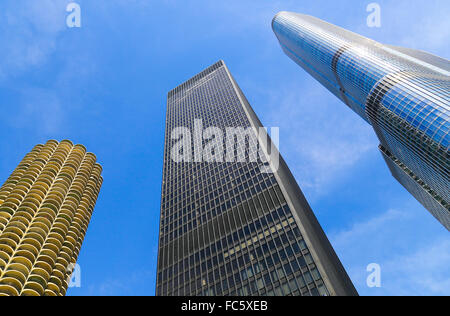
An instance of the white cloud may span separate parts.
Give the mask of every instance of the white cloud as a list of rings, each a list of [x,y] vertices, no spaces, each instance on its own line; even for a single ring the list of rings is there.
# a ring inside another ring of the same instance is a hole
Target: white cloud
[[[361,295],[448,295],[450,291],[450,241],[448,234],[434,218],[421,207],[412,206],[402,211],[396,210],[390,210],[375,217],[355,224],[346,230],[330,235],[330,239],[351,278]],[[381,268],[381,288],[368,288],[366,284],[367,275],[366,268],[369,263],[378,263]]]
[[[395,257],[387,261],[382,264],[382,274],[384,277],[385,294],[390,295],[449,295],[450,291],[450,274],[449,270],[450,262],[450,241],[447,237],[442,239],[438,239],[425,247],[420,248],[407,255]]]
[[[87,285],[88,295],[99,296],[115,296],[119,295],[124,296],[129,295],[133,295],[138,292],[137,288],[148,288],[148,284],[152,284],[154,282],[156,275],[156,271],[144,270],[138,270],[126,275],[121,274],[119,277],[115,278],[108,277],[106,280],[98,284],[93,284]],[[74,293],[76,296],[76,289],[73,289],[73,292],[71,289],[69,294],[73,295]],[[147,292],[141,295],[151,295]],[[83,282],[88,282],[88,280],[83,280]]]
[[[448,0],[420,1],[416,1],[411,7],[411,1],[407,0],[392,1],[382,0],[380,3],[382,10],[382,26],[378,29],[369,29],[365,26],[361,26],[354,30],[364,34],[368,33],[383,43],[389,44],[427,51],[441,56],[447,59],[450,55],[450,51],[448,43],[448,39],[450,36],[450,20],[448,17]]]
[[[65,8],[67,1],[61,0],[41,0],[39,1],[27,0],[10,4],[6,9],[0,11],[0,28],[2,35],[0,39],[0,45],[2,49],[0,52],[0,79],[4,80],[10,77],[19,75],[30,68],[44,64],[56,49],[56,37],[65,27],[65,19],[66,15]]]
[[[430,15],[426,15],[420,19],[414,24],[413,28],[408,31],[400,41],[403,46],[419,49],[427,51],[444,54],[442,57],[446,58],[450,57],[450,51],[448,45],[448,40],[450,37],[450,20],[448,17],[448,11],[443,10],[438,13]]]
[[[354,113],[323,87],[312,79],[308,78],[307,83],[294,82],[285,86],[275,86],[269,90],[262,90],[254,87],[250,90],[257,90],[258,99],[265,100],[264,104],[258,103],[259,108],[265,108],[261,111],[263,118],[264,124],[268,126],[280,126],[280,151],[285,158],[292,172],[309,198],[314,199],[327,191],[340,177],[345,175],[359,162],[370,153],[376,153],[378,141],[370,125]],[[299,67],[298,72],[303,71]],[[292,67],[297,67],[293,63]],[[286,84],[285,79],[282,84]]]
[[[68,295],[78,295],[78,293],[85,293],[82,295],[103,296],[115,296],[119,295],[123,296],[130,295],[151,295],[155,288],[150,286],[156,283],[156,261],[158,254],[158,249],[157,244],[150,247],[150,253],[154,260],[151,262],[145,259],[141,261],[150,264],[145,267],[141,264],[142,268],[130,271],[123,271],[122,269],[118,269],[119,272],[115,275],[108,274],[104,279],[98,282],[94,282],[86,272],[86,270],[82,270],[84,274],[82,276],[82,288],[69,288]],[[85,266],[81,259],[79,264],[83,267]],[[91,273],[96,273],[95,271],[91,271]],[[110,272],[116,269],[111,269]]]

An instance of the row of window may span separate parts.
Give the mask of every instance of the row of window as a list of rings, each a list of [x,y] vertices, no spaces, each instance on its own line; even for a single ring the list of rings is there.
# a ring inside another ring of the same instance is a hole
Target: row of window
[[[222,246],[220,242],[191,256],[189,261],[190,265],[200,262],[202,263],[189,271],[187,266],[188,261],[182,262],[173,266],[173,272],[176,276],[172,279],[172,268],[159,273],[168,273],[168,275],[160,275],[160,280],[167,279],[170,284],[162,287],[166,289],[175,288],[186,280],[195,280],[195,276],[204,275],[192,284],[193,289],[198,289],[214,282],[219,283],[227,289],[242,283],[248,279],[270,269],[275,266],[279,274],[284,271],[281,275],[289,275],[298,271],[303,267],[303,277],[308,281],[310,277],[310,273],[314,274],[318,273],[306,246],[287,206],[287,205],[256,221],[257,225],[250,225],[221,240],[222,244],[228,243],[228,251],[215,256],[217,250],[222,251]],[[266,286],[272,285],[270,284],[266,276]],[[310,271],[304,269],[308,263]],[[261,261],[255,263],[256,258]],[[178,273],[179,269],[184,272]],[[235,241],[233,248],[233,237]],[[247,235],[247,242],[244,241]],[[273,279],[274,283],[278,279]],[[234,278],[228,277],[234,275]]]
[[[173,143],[170,137],[171,129],[178,126],[194,127],[194,118],[202,119],[204,126],[251,126],[224,66],[218,67],[213,71],[207,70],[206,77],[199,76],[171,92],[169,98],[166,132],[161,211],[160,249],[158,262],[157,295],[327,295],[327,291],[319,272],[274,176],[260,173],[260,165],[255,163],[176,163],[170,159],[170,147]]]
[[[187,200],[174,207],[167,206],[167,211],[166,215],[161,222],[161,230],[165,235],[177,230],[180,230],[177,235],[182,233],[180,229],[183,226],[190,225],[193,227],[206,222],[218,215],[247,200],[253,196],[276,184],[275,177],[271,177],[266,180],[259,180],[262,182],[254,182],[250,180],[223,192],[222,188],[217,189],[213,194],[193,202]],[[183,228],[184,234],[187,230]],[[175,238],[178,236],[172,236]]]

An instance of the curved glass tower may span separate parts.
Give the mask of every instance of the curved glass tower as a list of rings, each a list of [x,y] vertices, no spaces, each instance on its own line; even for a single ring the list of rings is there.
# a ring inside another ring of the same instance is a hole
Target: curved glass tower
[[[450,62],[425,52],[382,44],[310,16],[288,12],[280,12],[273,18],[272,27],[284,52],[373,127],[380,141],[380,149],[394,177],[450,231],[450,211],[449,158]]]
[[[74,145],[68,140],[60,142],[50,141],[43,145],[37,145],[22,161],[0,189],[0,296],[60,296],[66,293],[75,264],[103,181],[101,176],[102,168],[96,161],[95,155],[87,152],[83,145]]]

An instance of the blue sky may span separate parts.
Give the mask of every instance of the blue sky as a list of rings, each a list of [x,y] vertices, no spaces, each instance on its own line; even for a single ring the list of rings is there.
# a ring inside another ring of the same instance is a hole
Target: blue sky
[[[449,0],[379,1],[382,11],[382,28],[369,28],[366,24],[366,5],[373,1],[272,1],[246,0],[212,1],[78,0],[82,10],[82,27],[70,29],[65,25],[67,0],[1,0],[0,5],[0,132],[0,183],[5,180],[25,154],[36,144],[52,139],[67,139],[83,144],[98,157],[104,168],[104,184],[79,259],[82,273],[81,288],[69,288],[68,295],[154,295],[155,286],[166,93],[171,89],[219,59],[224,59],[264,125],[280,127],[280,149],[347,270],[361,295],[450,295],[450,239],[447,231],[392,178],[377,149],[378,142],[371,127],[316,82],[282,53],[270,26],[272,17],[280,10],[294,11],[313,15],[381,42],[426,50],[448,59],[450,54]],[[366,266],[371,263],[381,264],[382,288],[368,288]]]

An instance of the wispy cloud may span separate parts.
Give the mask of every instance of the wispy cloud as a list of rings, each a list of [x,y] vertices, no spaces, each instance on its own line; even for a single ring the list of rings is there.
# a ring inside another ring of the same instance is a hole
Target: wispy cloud
[[[0,52],[0,79],[4,80],[11,76],[16,76],[29,69],[29,67],[35,67],[44,64],[56,49],[56,37],[65,27],[65,7],[68,1],[60,0],[42,0],[38,1],[28,0],[19,2],[10,2],[6,8],[0,10],[0,28],[2,36],[0,39],[0,46],[2,49]]]
[[[147,258],[141,258],[140,264],[137,264],[142,268],[137,268],[130,270],[122,270],[123,266],[113,260],[112,266],[118,269],[113,269],[115,273],[111,273],[105,274],[103,278],[98,275],[90,275],[93,271],[82,270],[82,288],[69,288],[69,295],[78,295],[79,292],[94,296],[140,295],[153,295],[155,290],[156,278],[156,261],[158,254],[158,248],[156,243],[147,249],[152,261]],[[85,267],[82,259],[80,259],[80,266]],[[123,259],[119,257],[119,261]]]
[[[264,99],[266,104],[258,104],[267,110],[269,114],[264,116],[264,123],[269,126],[280,126],[280,151],[287,160],[294,174],[309,198],[314,199],[324,193],[342,176],[364,157],[370,153],[377,152],[377,140],[370,126],[350,110],[323,87],[309,78],[309,82],[303,84],[298,82],[284,86],[277,86],[267,91],[259,90],[260,99]],[[292,67],[296,67],[293,63]]]
[[[391,209],[371,219],[353,224],[350,228],[330,235],[331,242],[339,254],[360,294],[365,295],[448,295],[450,291],[450,271],[448,267],[450,263],[450,241],[444,229],[436,232],[436,220],[419,207],[413,207],[401,211]],[[378,263],[381,268],[381,288],[368,288],[366,284],[367,275],[366,268],[369,263]]]
[[[67,93],[75,88],[72,82],[88,79],[95,67],[95,61],[89,59],[88,49],[77,48],[79,52],[73,53],[74,49],[65,39],[64,32],[68,30],[66,23],[67,12],[66,7],[69,1],[65,0],[45,0],[39,1],[25,0],[20,2],[10,1],[3,9],[0,3],[0,34],[0,48],[0,88],[15,96],[14,103],[3,105],[9,107],[8,115],[0,118],[6,125],[15,129],[24,129],[31,130],[34,135],[53,138],[66,126],[66,115],[72,104],[77,101],[73,97],[68,100],[63,95],[75,95]],[[48,74],[52,78],[45,83],[33,80],[41,71]]]
[[[450,20],[448,17],[448,11],[444,10],[440,10],[434,14],[425,16],[418,18],[418,22],[414,24],[413,29],[406,33],[408,35],[402,36],[400,43],[408,47],[425,50],[437,53],[441,52],[444,58],[450,58],[450,52],[448,44],[448,40],[450,37]]]
[[[385,280],[384,285],[386,295],[442,295],[447,296],[450,292],[450,274],[449,270],[450,260],[450,241],[447,237],[437,240],[430,244],[417,250],[411,254],[395,257],[382,264],[382,272]]]
[[[139,270],[141,271],[136,271],[128,275],[121,275],[117,279],[109,278],[103,282],[98,284],[88,285],[88,289],[89,295],[96,296],[100,296],[135,295],[132,293],[136,293],[137,288],[148,288],[148,284],[154,283],[155,275],[155,271]],[[146,293],[145,295],[149,295],[152,293]]]
[[[361,26],[354,31],[367,34],[384,43],[428,51],[446,58],[450,58],[450,48],[448,44],[448,39],[450,36],[450,21],[448,18],[448,0],[415,1],[413,8],[410,0],[391,1],[387,0],[380,0],[381,9],[382,25],[380,29],[369,29],[365,26]]]

